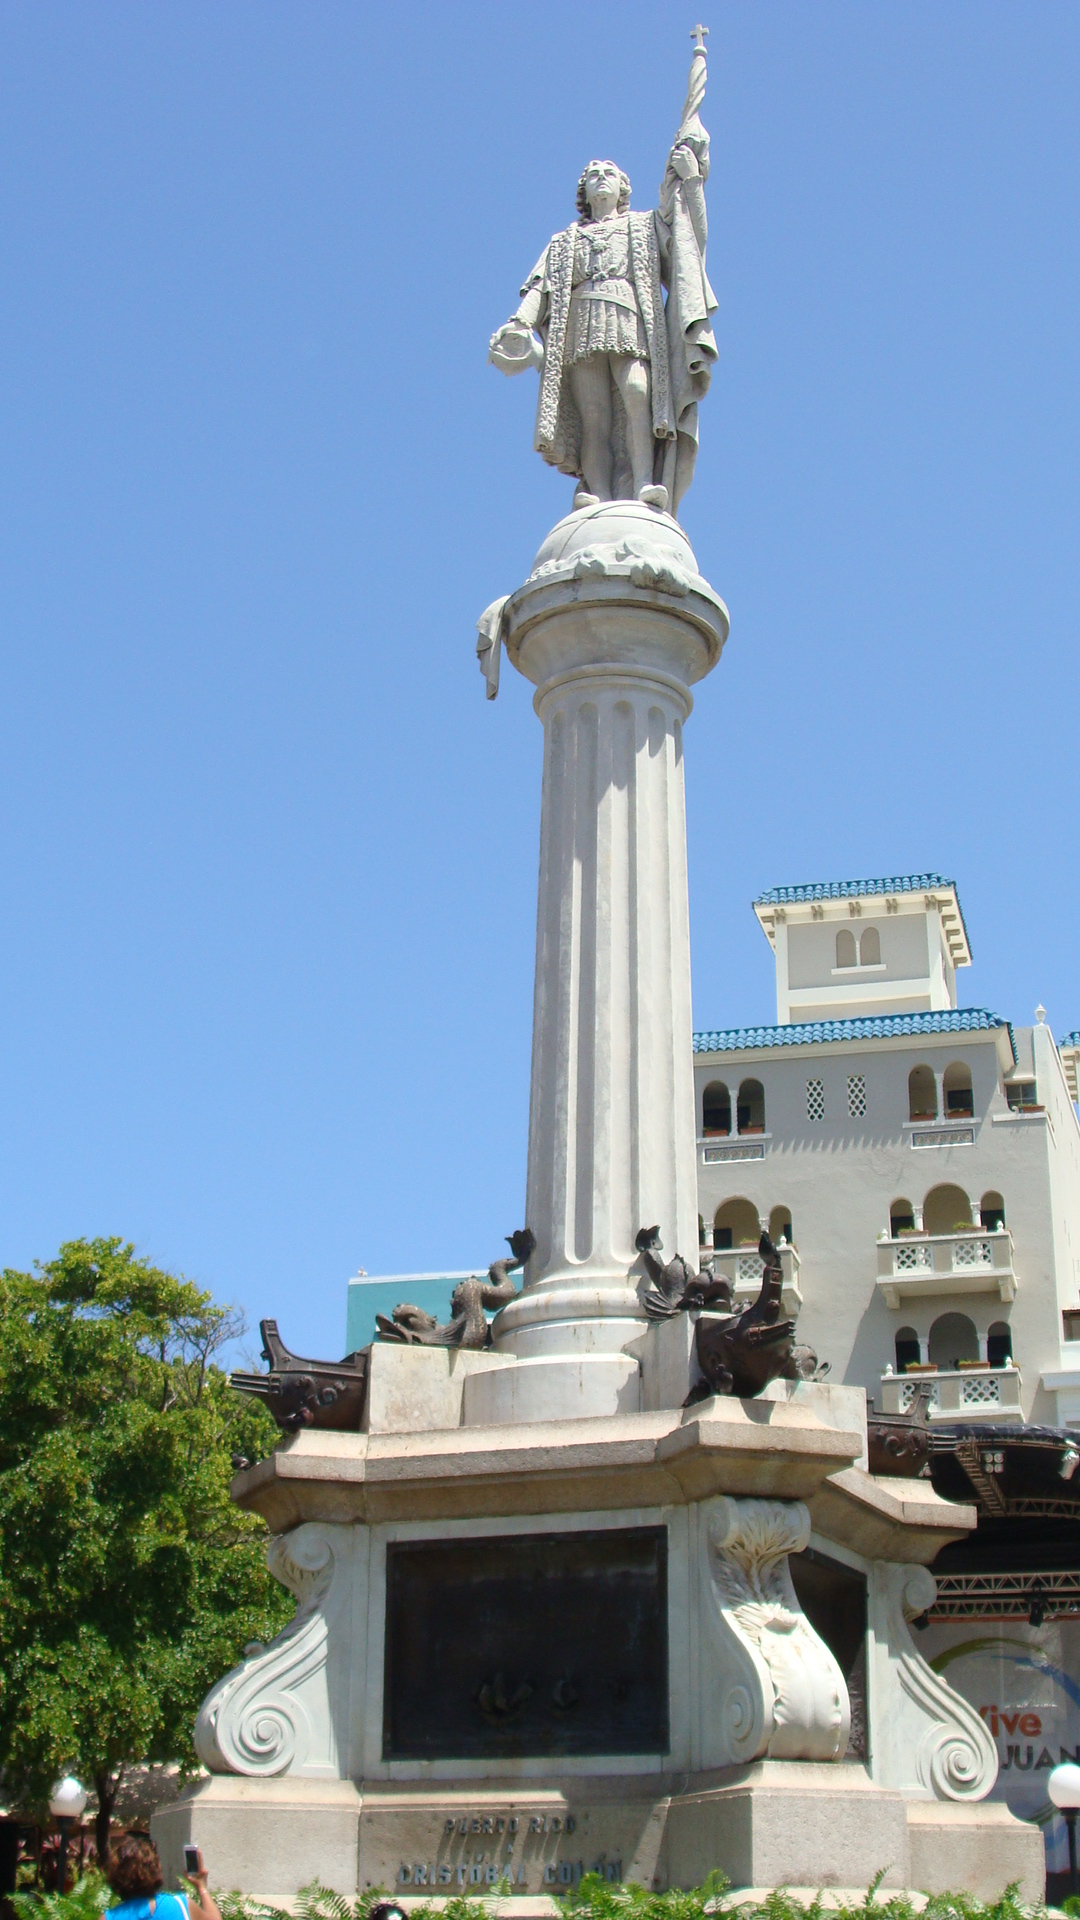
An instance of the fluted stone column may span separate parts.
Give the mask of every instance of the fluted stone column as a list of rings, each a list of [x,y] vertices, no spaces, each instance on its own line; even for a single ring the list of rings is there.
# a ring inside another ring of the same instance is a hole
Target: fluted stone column
[[[509,600],[505,617],[508,657],[537,687],[534,703],[545,733],[526,1220],[538,1237],[523,1293],[496,1317],[493,1343],[518,1363],[470,1385],[468,1418],[538,1418],[636,1409],[638,1366],[624,1350],[645,1328],[635,1232],[658,1222],[666,1252],[696,1253],[697,1219],[690,970],[682,727],[692,708],[691,686],[715,665],[728,630],[726,610],[699,574],[689,542],[675,521],[637,503],[619,502],[570,515],[547,537],[528,582]]]

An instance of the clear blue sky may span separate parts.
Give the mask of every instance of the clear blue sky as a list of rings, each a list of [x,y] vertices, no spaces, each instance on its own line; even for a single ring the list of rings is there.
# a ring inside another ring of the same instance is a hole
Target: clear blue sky
[[[0,8],[0,803],[2,810],[0,1261],[23,1266],[72,1235],[114,1232],[280,1327],[300,1351],[340,1351],[348,1274],[486,1262],[523,1215],[541,731],[515,674],[489,706],[473,656],[476,614],[521,579],[572,490],[530,451],[535,379],[507,382],[485,364],[486,342],[550,233],[571,218],[576,175],[594,153],[619,159],[650,206],[681,107],[694,13],[668,5],[369,5],[276,0],[8,0]],[[961,997],[1026,1022],[1041,998],[1058,1033],[1080,1023],[1076,952],[1080,7],[973,0],[724,0],[710,14],[711,248],[721,354],[684,518],[703,570],[730,604],[733,637],[686,730],[696,1023],[713,1027],[772,1017],[772,965],[748,901],[769,884],[935,868],[958,879],[976,956]]]

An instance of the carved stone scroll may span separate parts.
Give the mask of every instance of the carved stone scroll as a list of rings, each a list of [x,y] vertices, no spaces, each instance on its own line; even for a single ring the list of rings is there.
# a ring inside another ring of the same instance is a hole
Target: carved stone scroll
[[[870,1622],[873,1639],[871,1754],[873,1777],[882,1784],[941,1800],[979,1801],[989,1793],[997,1778],[998,1756],[995,1742],[979,1714],[932,1669],[916,1648],[907,1624],[933,1604],[937,1589],[933,1576],[924,1566],[876,1563],[870,1579]]]
[[[801,1502],[723,1496],[704,1512],[704,1626],[710,1619],[717,1643],[708,1719],[706,1765],[726,1765],[768,1757],[819,1761],[842,1759],[848,1744],[850,1707],[845,1680],[835,1659],[802,1612],[789,1574],[788,1555],[806,1548],[810,1531],[809,1511]]]
[[[196,1721],[194,1740],[199,1759],[210,1772],[267,1777],[286,1773],[336,1777],[338,1772],[326,1685],[327,1647],[331,1612],[336,1611],[341,1572],[331,1538],[337,1530],[308,1522],[289,1534],[272,1538],[266,1553],[270,1570],[298,1599],[294,1620],[266,1646],[255,1650],[214,1687],[203,1702]]]

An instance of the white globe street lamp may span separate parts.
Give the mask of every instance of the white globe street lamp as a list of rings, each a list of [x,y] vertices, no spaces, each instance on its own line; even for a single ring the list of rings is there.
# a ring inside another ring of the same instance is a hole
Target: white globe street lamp
[[[74,1822],[80,1819],[86,1807],[88,1798],[86,1791],[74,1776],[68,1775],[55,1783],[49,1798],[49,1812],[58,1825],[60,1833],[57,1874],[57,1891],[62,1895],[66,1890],[66,1874],[68,1843],[71,1828]]]
[[[1047,1781],[1047,1790],[1052,1803],[1062,1812],[1067,1826],[1069,1854],[1070,1892],[1075,1897],[1078,1893],[1076,1834],[1077,1815],[1080,1810],[1080,1765],[1069,1762],[1060,1765],[1051,1771]]]

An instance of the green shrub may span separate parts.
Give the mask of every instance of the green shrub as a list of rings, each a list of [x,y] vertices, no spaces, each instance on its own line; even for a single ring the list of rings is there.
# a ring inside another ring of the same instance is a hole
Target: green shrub
[[[570,1894],[555,1901],[568,1920],[712,1920],[718,1912],[735,1920],[951,1920],[1024,1920],[1043,1911],[1022,1906],[1014,1883],[994,1901],[983,1901],[962,1892],[933,1895],[920,1907],[907,1891],[878,1893],[884,1872],[878,1875],[861,1901],[826,1908],[820,1895],[804,1901],[785,1889],[777,1889],[758,1902],[730,1890],[726,1876],[717,1870],[700,1888],[660,1893],[633,1883],[613,1884],[594,1874],[587,1874]],[[315,1883],[300,1891],[294,1917],[235,1892],[217,1897],[224,1920],[365,1920],[376,1901],[394,1897],[384,1888],[372,1888],[353,1901]],[[439,1906],[425,1902],[410,1908],[410,1920],[493,1920],[489,1901],[454,1896]],[[84,1909],[63,1911],[58,1907],[40,1920],[93,1920]],[[509,1897],[511,1888],[507,1882],[491,1890],[495,1897]],[[1080,1920],[1080,1905],[1068,1910],[1071,1920]],[[19,1920],[35,1920],[33,1915],[20,1913]]]

